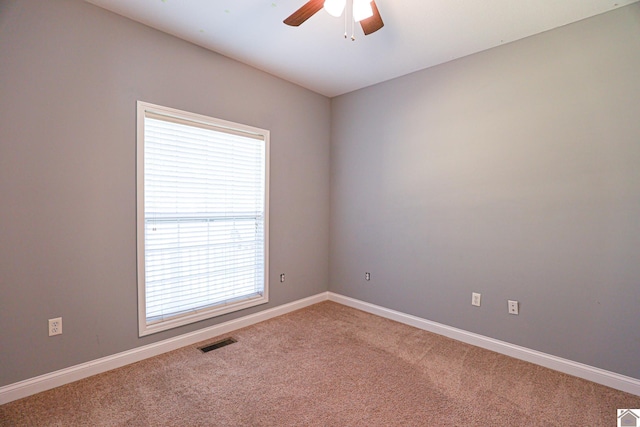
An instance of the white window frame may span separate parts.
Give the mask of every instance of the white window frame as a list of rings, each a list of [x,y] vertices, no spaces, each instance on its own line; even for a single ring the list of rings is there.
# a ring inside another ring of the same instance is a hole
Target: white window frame
[[[140,337],[229,313],[267,303],[269,299],[269,165],[269,142],[270,134],[267,130],[184,111],[140,101],[137,101],[137,169],[136,173],[137,189],[137,261],[138,314],[139,332]],[[237,133],[253,135],[263,139],[265,145],[264,150],[265,159],[264,170],[265,175],[264,180],[264,289],[263,294],[250,299],[243,299],[239,301],[230,301],[147,324],[146,313],[145,248],[145,191],[144,172],[145,118],[147,113],[158,115],[212,127],[232,133]]]

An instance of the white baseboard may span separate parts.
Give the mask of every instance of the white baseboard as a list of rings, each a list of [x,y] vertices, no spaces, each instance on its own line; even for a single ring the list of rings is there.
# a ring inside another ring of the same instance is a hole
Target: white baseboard
[[[47,390],[139,361],[206,340],[224,334],[324,301],[328,299],[328,293],[324,292],[316,295],[213,326],[165,340],[84,363],[5,386],[0,388],[0,405]]]
[[[335,302],[373,314],[463,342],[555,370],[636,395],[640,396],[640,380],[587,365],[505,342],[438,323],[341,295],[329,292],[328,299]]]
[[[373,314],[506,355],[640,396],[640,380],[586,365],[455,328],[330,292],[324,292],[319,294],[290,303],[183,335],[74,366],[5,386],[0,388],[0,405],[69,383],[152,357],[224,334],[324,301],[329,300]]]

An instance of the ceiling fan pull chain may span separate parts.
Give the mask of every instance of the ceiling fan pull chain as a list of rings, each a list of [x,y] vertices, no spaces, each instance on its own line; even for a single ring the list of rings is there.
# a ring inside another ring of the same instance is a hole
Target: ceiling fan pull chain
[[[351,33],[352,31],[351,40],[354,41],[355,41],[355,21],[353,17],[353,2],[354,0],[353,0],[352,3],[351,12],[352,10],[351,19],[352,17],[351,22]]]
[[[345,8],[344,15],[344,38],[347,39],[347,22],[348,8]]]

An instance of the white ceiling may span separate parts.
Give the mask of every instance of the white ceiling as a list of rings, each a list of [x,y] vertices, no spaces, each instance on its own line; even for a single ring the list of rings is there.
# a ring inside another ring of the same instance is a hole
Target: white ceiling
[[[280,77],[327,96],[332,97],[545,31],[639,1],[631,0],[375,0],[385,25],[381,30],[365,37],[358,25],[355,32],[356,40],[344,39],[344,18],[332,18],[323,9],[299,27],[286,26],[282,21],[304,4],[307,0],[86,0],[94,4]]]

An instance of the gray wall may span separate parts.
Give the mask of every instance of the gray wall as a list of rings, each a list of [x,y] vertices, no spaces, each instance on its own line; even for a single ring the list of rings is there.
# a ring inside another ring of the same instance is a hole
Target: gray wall
[[[224,57],[133,22],[79,0],[0,0],[0,386],[133,348],[328,290],[328,262],[330,101],[324,97]],[[271,130],[270,281],[270,304],[139,339],[137,335],[135,195],[135,118],[138,99]],[[63,336],[47,337],[47,318],[63,316]],[[281,285],[277,279],[279,272],[287,272],[287,282]]]
[[[616,11],[332,99],[330,287],[332,291],[459,328],[637,378],[640,369],[640,3]],[[520,316],[507,315],[507,298],[521,302]],[[482,307],[471,307],[471,291],[482,292]],[[371,282],[364,281],[365,270],[373,273]]]

